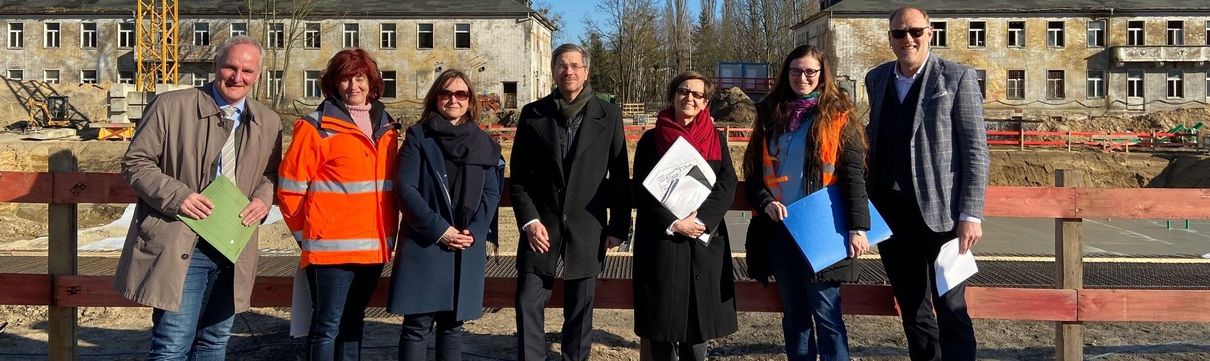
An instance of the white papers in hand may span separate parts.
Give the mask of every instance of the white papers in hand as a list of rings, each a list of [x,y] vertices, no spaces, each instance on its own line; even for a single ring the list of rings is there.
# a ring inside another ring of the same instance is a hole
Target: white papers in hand
[[[978,270],[974,256],[973,251],[969,250],[966,254],[959,254],[959,244],[958,239],[954,239],[943,244],[939,252],[935,262],[935,284],[938,295],[943,295],[975,274]]]
[[[643,182],[644,188],[678,219],[682,219],[699,208],[708,196],[716,180],[716,176],[710,166],[691,144],[683,138],[678,138],[658,162]]]

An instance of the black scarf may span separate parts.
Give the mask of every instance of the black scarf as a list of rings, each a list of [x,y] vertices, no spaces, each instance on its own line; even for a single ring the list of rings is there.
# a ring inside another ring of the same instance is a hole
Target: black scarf
[[[591,98],[593,94],[590,84],[585,83],[581,91],[573,101],[569,102],[563,99],[562,94],[557,88],[554,91],[555,98],[557,107],[562,116],[562,120],[567,121],[572,121],[579,112],[581,111]]]
[[[454,167],[446,167],[451,186],[451,206],[454,212],[454,228],[461,230],[467,229],[481,199],[485,172],[498,165],[501,154],[499,145],[494,141],[473,122],[465,122],[457,126],[435,112],[422,122],[429,136],[437,142],[446,164],[452,164]]]

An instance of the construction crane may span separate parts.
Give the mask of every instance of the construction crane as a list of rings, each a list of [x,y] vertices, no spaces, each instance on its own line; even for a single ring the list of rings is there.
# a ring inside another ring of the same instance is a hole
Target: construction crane
[[[136,87],[141,91],[154,92],[157,83],[179,84],[179,56],[178,35],[179,31],[178,0],[138,0],[136,15],[136,58],[137,64]]]

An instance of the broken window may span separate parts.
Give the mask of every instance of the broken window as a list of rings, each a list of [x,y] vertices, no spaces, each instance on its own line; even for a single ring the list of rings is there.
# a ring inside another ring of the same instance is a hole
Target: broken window
[[[47,48],[58,48],[60,45],[60,23],[44,23],[44,46]]]
[[[8,23],[8,48],[22,48],[24,43],[23,30],[23,23]]]
[[[984,47],[986,44],[986,23],[982,21],[972,21],[969,26],[968,39],[968,45],[971,47]]]
[[[455,24],[455,49],[469,49],[471,46],[471,36],[470,32],[471,24]]]
[[[1007,70],[1006,98],[1010,99],[1019,100],[1025,97],[1025,70]]]
[[[420,49],[432,49],[434,43],[433,24],[429,23],[425,24],[418,24],[418,32],[417,36],[418,38],[417,47]]]
[[[392,49],[396,48],[396,25],[392,23],[386,23],[382,24],[381,23],[380,46],[383,49]]]
[[[1132,69],[1127,71],[1127,97],[1132,98],[1140,98],[1144,97],[1143,78],[1143,72],[1139,69]]]
[[[210,45],[210,30],[209,23],[204,22],[194,23],[193,30],[193,45],[198,46],[206,46]]]
[[[1141,46],[1145,45],[1145,38],[1144,21],[1129,21],[1127,27],[1127,45],[1132,46]]]
[[[80,77],[80,83],[87,84],[98,84],[98,74],[97,70],[81,70]]]
[[[352,23],[344,24],[343,39],[343,48],[354,48],[359,47],[359,24]]]
[[[930,24],[933,30],[933,36],[930,42],[930,47],[947,47],[947,31],[946,33],[947,26],[946,22],[931,22]]]
[[[1087,77],[1087,98],[1105,98],[1105,72],[1102,70],[1089,70]]]
[[[60,83],[60,74],[59,70],[44,70],[44,76],[43,81],[52,84],[56,84]]]
[[[1023,21],[1012,21],[1008,23],[1007,47],[1016,47],[1020,48],[1025,46],[1025,26]]]
[[[241,22],[236,22],[231,24],[230,33],[230,37],[243,36],[247,36],[247,23]]]
[[[1105,27],[1106,23],[1105,20],[1094,20],[1088,22],[1087,41],[1087,45],[1090,47],[1104,47],[1105,43]]]
[[[321,40],[320,23],[306,23],[304,31],[304,48],[317,49],[321,47]]]
[[[1052,47],[1061,48],[1065,46],[1065,24],[1061,21],[1052,21],[1048,23],[1048,46]]]
[[[133,48],[135,43],[134,34],[134,23],[129,22],[118,23],[118,48]]]
[[[1184,92],[1183,73],[1179,70],[1169,70],[1167,77],[1167,98],[1184,98]]]
[[[1183,29],[1184,28],[1183,21],[1168,21],[1167,24],[1166,35],[1167,45],[1172,46],[1179,46],[1183,45],[1184,36]]]
[[[80,48],[96,48],[97,44],[97,24],[92,22],[83,22],[81,25],[81,37]]]
[[[1063,70],[1047,70],[1047,99],[1065,99],[1065,75]]]

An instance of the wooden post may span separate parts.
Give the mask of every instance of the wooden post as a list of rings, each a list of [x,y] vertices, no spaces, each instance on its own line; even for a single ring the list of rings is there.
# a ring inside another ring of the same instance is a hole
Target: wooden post
[[[1022,151],[1026,150],[1025,149],[1025,129],[1023,123],[1019,123],[1019,149]]]
[[[78,242],[77,205],[73,203],[69,204],[58,204],[53,201],[48,207],[48,275],[77,275],[77,246]],[[48,347],[50,360],[77,360],[77,309],[73,307],[58,307],[52,297],[52,304],[49,308],[49,322]],[[49,170],[54,180],[54,173],[78,171],[77,160],[71,149],[53,149],[49,159]],[[53,297],[56,287],[51,287]]]
[[[1055,220],[1055,242],[1056,288],[1079,290],[1083,287],[1082,250],[1082,218],[1060,218]],[[1057,322],[1056,327],[1056,359],[1060,361],[1074,361],[1083,359],[1083,331],[1081,322]],[[1083,187],[1083,174],[1079,171],[1058,169],[1056,173],[1056,187]]]

